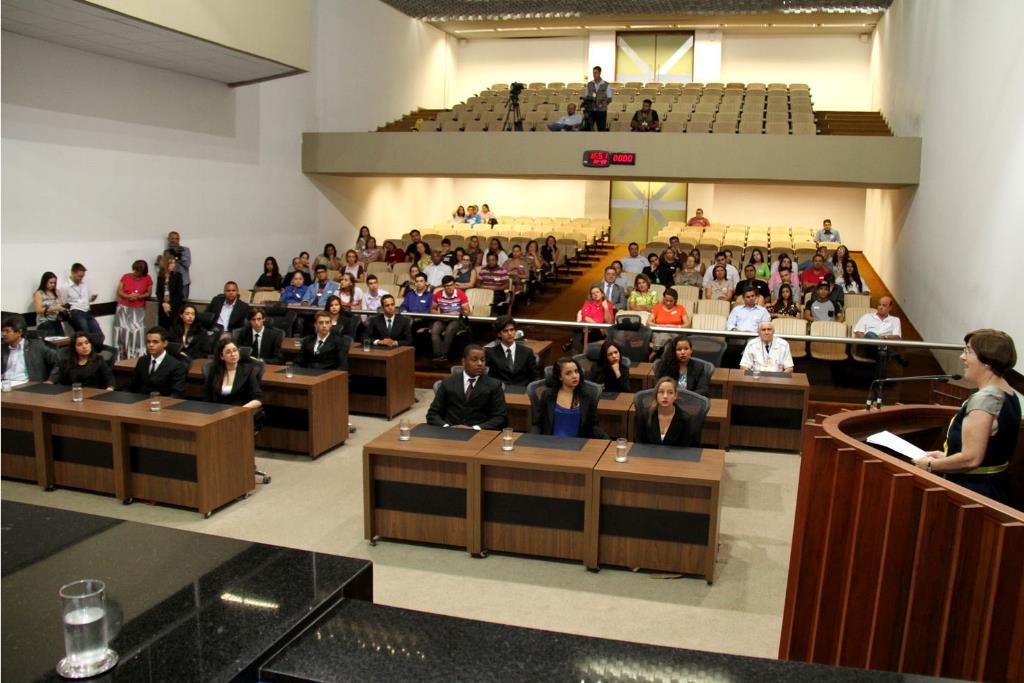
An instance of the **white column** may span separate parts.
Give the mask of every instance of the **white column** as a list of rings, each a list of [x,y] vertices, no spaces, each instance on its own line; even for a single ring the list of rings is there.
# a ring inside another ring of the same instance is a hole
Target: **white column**
[[[694,71],[693,80],[698,83],[717,82],[721,81],[722,31],[696,30],[694,46]]]
[[[597,66],[602,66],[602,77],[609,82],[615,81],[616,46],[615,41],[616,35],[615,31],[599,32],[594,31],[589,33],[588,58],[588,64],[582,79],[585,83],[592,79],[592,67]]]

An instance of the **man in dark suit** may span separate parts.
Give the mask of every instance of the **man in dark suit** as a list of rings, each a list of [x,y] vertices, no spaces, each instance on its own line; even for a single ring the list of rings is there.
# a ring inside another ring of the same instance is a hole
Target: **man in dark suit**
[[[365,335],[373,344],[393,348],[401,346],[412,346],[414,342],[411,321],[398,312],[395,298],[389,294],[385,294],[380,301],[380,313],[371,318]]]
[[[467,426],[477,430],[486,429],[502,429],[507,423],[507,410],[503,391],[500,382],[484,374],[485,354],[480,345],[470,344],[465,347],[462,363],[463,372],[453,374],[441,382],[427,413],[427,424],[447,427],[456,426]]]
[[[261,359],[267,363],[282,364],[283,360],[282,344],[284,339],[284,331],[265,326],[265,315],[262,309],[252,307],[249,314],[249,325],[234,332],[235,343],[239,346],[246,346],[251,348],[251,357]]]
[[[300,367],[338,370],[348,371],[348,352],[352,341],[350,337],[331,332],[332,323],[330,315],[325,310],[316,314],[315,325],[316,333],[303,338],[297,363]]]
[[[57,360],[56,352],[39,339],[25,339],[24,334],[27,326],[24,318],[19,315],[12,315],[3,322],[2,327],[3,344],[2,349],[2,365],[3,379],[9,381],[15,386],[30,381],[42,382],[48,379]]]
[[[510,316],[505,315],[498,318],[495,324],[499,342],[486,349],[486,360],[489,376],[502,382],[506,385],[526,385],[540,377],[539,366],[536,355],[527,345],[515,343],[517,333],[514,319]]]
[[[168,333],[164,328],[157,326],[148,329],[146,333],[146,344],[147,354],[142,356],[138,360],[129,385],[129,390],[136,393],[149,394],[158,391],[162,396],[182,397],[185,391],[187,371],[186,364],[166,352],[168,341]]]
[[[215,296],[207,307],[206,312],[212,314],[214,325],[225,331],[232,331],[243,327],[249,317],[250,309],[249,305],[239,299],[239,291],[237,283],[233,281],[227,281],[224,286],[223,294]]]
[[[604,270],[604,279],[591,285],[591,288],[597,287],[604,293],[605,298],[609,300],[616,311],[625,310],[627,307],[627,300],[625,291],[622,286],[616,283],[618,276],[618,272],[614,267],[610,266]]]

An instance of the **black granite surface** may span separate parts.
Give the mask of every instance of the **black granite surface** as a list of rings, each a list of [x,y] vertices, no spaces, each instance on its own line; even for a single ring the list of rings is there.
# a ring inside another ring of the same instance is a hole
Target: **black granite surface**
[[[107,392],[90,397],[88,400],[125,404],[133,404],[150,398],[148,394],[135,393],[126,391],[115,391],[111,392]]]
[[[573,451],[580,451],[587,443],[589,439],[577,437],[560,437],[551,435],[524,433],[516,439],[515,444],[524,447],[543,448],[547,449]]]
[[[167,410],[175,410],[179,411],[203,414],[215,414],[229,409],[235,406],[231,405],[191,400],[187,400],[167,407]]]
[[[30,393],[48,395],[58,395],[72,391],[71,387],[57,384],[36,384],[17,388],[14,390],[25,393]]]
[[[627,682],[634,683],[712,681],[735,683],[798,683],[806,681],[867,682],[923,681],[932,679],[898,674],[761,659],[645,645],[495,624],[346,600],[260,668],[260,679],[269,682],[324,681],[397,682],[506,681]]]
[[[372,600],[372,565],[368,561],[296,550],[4,501],[2,505],[3,533],[0,542],[5,573],[2,584],[2,680],[6,682],[60,680],[53,668],[64,653],[58,588],[65,583],[84,577],[105,581],[110,599],[119,605],[125,617],[123,626],[111,645],[120,654],[120,662],[111,672],[94,680],[154,681],[222,681],[254,679],[255,665],[345,596]]]
[[[628,457],[640,457],[675,460],[690,462],[700,462],[703,449],[691,447],[675,447],[652,444],[648,444],[634,443],[628,453]]]
[[[447,428],[434,425],[420,424],[413,427],[411,431],[412,436],[416,437],[457,441],[466,442],[472,439],[476,434],[476,430],[464,428]]]

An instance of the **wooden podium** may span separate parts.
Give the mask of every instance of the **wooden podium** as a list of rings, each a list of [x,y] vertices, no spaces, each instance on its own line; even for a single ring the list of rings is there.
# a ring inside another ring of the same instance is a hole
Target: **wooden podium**
[[[978,680],[1024,681],[1024,513],[1000,504],[865,444],[863,438],[886,429],[927,450],[940,449],[948,423],[957,409],[943,406],[916,405],[842,413],[806,424],[779,657],[783,659]]]

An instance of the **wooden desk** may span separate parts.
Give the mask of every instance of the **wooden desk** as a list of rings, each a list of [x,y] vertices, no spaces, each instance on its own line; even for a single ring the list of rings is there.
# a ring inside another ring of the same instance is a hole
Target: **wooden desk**
[[[248,408],[230,407],[211,414],[169,409],[185,401],[162,397],[162,411],[150,412],[148,396],[130,404],[92,400],[109,392],[85,388],[83,403],[72,403],[70,388],[53,395],[31,392],[33,385],[3,395],[3,475],[34,481],[45,487],[62,486],[111,494],[126,503],[136,498],[193,508],[207,516],[215,509],[253,490],[255,470],[252,415]]]
[[[591,438],[578,451],[518,445],[510,452],[500,450],[502,441],[499,437],[491,442],[473,459],[479,470],[478,480],[482,493],[475,499],[480,512],[469,516],[480,521],[480,538],[479,552],[490,550],[583,561],[587,567],[597,568],[596,546],[586,543],[593,528],[592,480],[594,467],[610,442]],[[539,437],[544,439],[558,441],[558,437]],[[516,434],[517,441],[525,435]]]
[[[307,375],[297,374],[291,378],[284,377],[284,366],[268,365],[261,382],[262,398],[265,414],[264,426],[256,439],[256,446],[264,449],[303,453],[315,458],[343,443],[348,437],[348,374],[342,371],[328,371],[321,375]],[[201,398],[203,382],[202,369],[208,360],[199,358],[191,363],[187,379],[186,396]],[[128,380],[135,368],[136,359],[129,359],[115,363],[115,372],[122,381]]]
[[[479,468],[475,463],[475,455],[499,434],[495,431],[480,430],[466,441],[422,437],[414,435],[410,441],[399,441],[399,426],[395,426],[363,446],[364,536],[373,543],[379,538],[425,542],[466,548],[472,552],[479,553]]]
[[[643,390],[652,388],[654,380],[653,373],[653,363],[644,362],[640,363],[635,363],[630,366],[628,380],[630,388],[633,392],[638,392]]]
[[[702,445],[724,450],[729,447],[730,421],[730,408],[728,400],[721,398],[712,398],[709,412],[706,417],[702,433]]]
[[[349,353],[349,405],[352,412],[382,415],[389,420],[410,407],[415,401],[415,349],[411,347],[390,348],[376,345],[368,352],[363,352],[361,344],[352,344]],[[285,357],[293,361],[299,354],[301,338],[291,337],[283,340],[282,349]]]
[[[807,413],[809,385],[806,375],[802,373],[792,373],[791,377],[770,377],[763,374],[756,381],[741,369],[730,369],[728,383],[728,397],[731,414],[728,439],[730,446],[741,446],[781,450],[800,451],[802,444],[802,435]]]
[[[632,435],[633,421],[632,402],[635,394],[629,393],[620,393],[614,398],[602,398],[598,405],[598,420],[604,430],[612,438],[628,438]],[[532,427],[532,410],[528,396],[524,393],[512,393],[506,392],[505,396],[508,416],[508,426],[513,428],[517,432],[528,432]]]
[[[730,368],[716,368],[713,373],[709,385],[709,397],[713,399],[718,398],[726,398],[727,393],[726,389],[729,379]],[[643,371],[643,389],[652,388],[653,384],[656,379],[653,374],[653,363],[639,363],[636,370],[638,377]],[[630,382],[634,382],[633,375],[633,368],[631,368]]]
[[[525,340],[524,342],[529,348],[533,350],[537,357],[539,367],[543,368],[553,363],[555,359],[549,359],[548,355],[552,347],[552,342],[549,340]]]
[[[699,462],[634,456],[624,463],[615,462],[615,447],[609,447],[594,468],[594,512],[597,522],[589,529],[591,544],[598,548],[598,562],[602,564],[702,575],[710,585],[713,581],[717,551],[720,510],[720,487],[724,466],[724,451],[704,448]]]

